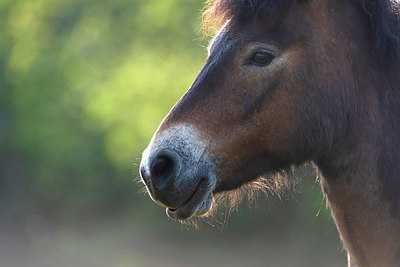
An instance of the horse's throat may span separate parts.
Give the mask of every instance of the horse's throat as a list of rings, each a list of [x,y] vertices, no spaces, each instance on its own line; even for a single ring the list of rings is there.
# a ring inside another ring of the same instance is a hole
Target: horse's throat
[[[390,203],[383,198],[381,182],[377,176],[376,163],[375,159],[364,159],[371,162],[360,162],[359,166],[369,166],[369,167],[349,169],[340,176],[334,179],[326,177],[321,177],[321,185],[344,244],[347,250],[353,259],[354,263],[358,266],[400,266],[400,220],[392,215],[390,208]]]

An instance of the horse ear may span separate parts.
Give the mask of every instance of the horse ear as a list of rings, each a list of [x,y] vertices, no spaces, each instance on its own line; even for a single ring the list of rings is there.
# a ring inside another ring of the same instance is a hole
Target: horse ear
[[[370,18],[371,28],[374,39],[374,46],[375,52],[379,55],[387,56],[400,63],[400,2],[396,0],[395,1],[391,0],[363,0],[363,6],[365,11],[369,14]]]

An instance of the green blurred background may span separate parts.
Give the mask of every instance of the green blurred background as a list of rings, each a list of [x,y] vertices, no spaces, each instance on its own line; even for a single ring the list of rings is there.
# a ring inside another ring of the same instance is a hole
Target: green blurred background
[[[243,204],[228,219],[222,211],[215,225],[204,224],[197,230],[168,219],[163,209],[157,206],[140,190],[144,187],[138,183],[138,167],[141,154],[161,120],[171,107],[190,85],[206,58],[207,38],[201,37],[201,10],[204,5],[203,0],[0,0],[0,266],[345,266],[344,253],[334,225],[310,167],[296,171],[303,181],[297,188],[293,200],[259,197],[256,205]]]

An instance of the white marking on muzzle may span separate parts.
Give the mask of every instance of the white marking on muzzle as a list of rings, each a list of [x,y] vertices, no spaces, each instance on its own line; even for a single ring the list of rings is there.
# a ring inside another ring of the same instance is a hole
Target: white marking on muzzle
[[[183,124],[174,126],[155,135],[148,146],[143,153],[142,158],[142,165],[144,166],[144,170],[149,176],[150,170],[149,162],[156,156],[164,150],[168,149],[177,153],[183,160],[183,165],[187,167],[200,164],[203,160],[210,160],[210,157],[207,152],[207,143],[190,124]]]
[[[216,184],[215,166],[217,161],[216,157],[208,152],[208,143],[191,124],[180,124],[156,133],[149,145],[143,153],[141,165],[142,171],[145,175],[151,176],[151,163],[160,155],[164,153],[173,152],[179,156],[179,161],[180,169],[177,175],[176,181],[174,185],[175,189],[179,191],[182,189],[183,193],[191,190],[187,185],[197,185],[202,179],[206,179],[207,183],[207,193],[202,201],[197,206],[193,214],[202,214],[206,212],[206,207],[210,208],[212,199],[212,192]],[[151,188],[151,182],[146,185]],[[155,200],[158,204],[162,204]]]

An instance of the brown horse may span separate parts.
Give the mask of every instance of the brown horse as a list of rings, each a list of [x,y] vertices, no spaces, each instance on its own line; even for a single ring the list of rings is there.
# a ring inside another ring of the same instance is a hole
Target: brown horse
[[[400,266],[400,3],[396,0],[213,0],[206,12],[208,19],[222,26],[211,43],[207,61],[191,87],[164,119],[143,156],[140,170],[142,178],[153,200],[166,207],[168,216],[180,220],[207,213],[212,205],[213,196],[253,182],[263,176],[274,174],[309,161],[318,168],[322,187],[349,257],[349,265],[364,266]]]

